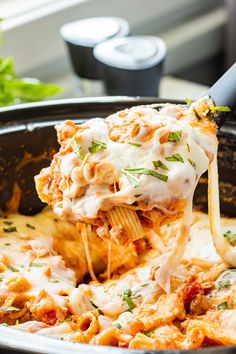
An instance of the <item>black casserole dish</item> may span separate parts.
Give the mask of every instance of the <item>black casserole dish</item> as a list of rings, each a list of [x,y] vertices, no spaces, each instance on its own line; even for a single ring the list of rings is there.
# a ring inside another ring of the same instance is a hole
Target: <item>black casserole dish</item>
[[[48,165],[57,146],[56,136],[54,128],[55,124],[66,119],[72,119],[79,123],[87,119],[97,117],[104,117],[118,110],[135,105],[154,103],[164,101],[150,98],[142,99],[115,97],[97,99],[78,99],[46,102],[19,106],[0,110],[0,208],[4,210],[7,202],[11,197],[14,184],[16,181],[22,192],[20,202],[19,213],[31,215],[40,211],[43,207],[36,194],[33,177],[43,167]],[[65,354],[69,352],[74,353],[108,353],[112,352],[123,353],[162,353],[158,351],[131,350],[107,347],[98,347],[80,344],[67,343],[18,331],[0,326],[0,352],[5,353],[12,352]],[[221,211],[224,215],[236,217],[236,159],[235,155],[236,147],[236,126],[231,122],[222,129],[219,135],[220,140],[218,157],[220,177]],[[207,206],[207,196],[206,191],[207,183],[207,175],[201,181],[195,194],[195,208],[206,210]],[[196,350],[193,352],[216,353],[236,353],[236,347],[219,347]],[[163,351],[167,353],[180,353],[186,351]]]

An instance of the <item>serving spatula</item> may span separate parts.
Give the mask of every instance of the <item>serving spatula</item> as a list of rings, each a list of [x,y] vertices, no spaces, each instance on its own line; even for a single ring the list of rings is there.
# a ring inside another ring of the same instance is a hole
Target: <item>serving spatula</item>
[[[219,129],[223,126],[227,120],[233,113],[233,111],[236,111],[236,63],[234,63],[220,78],[209,90],[203,97],[209,96],[213,101],[215,105],[215,111],[216,113],[214,119]],[[159,110],[164,106],[164,104],[159,103],[157,104],[145,105]]]
[[[219,106],[219,110],[217,110],[217,114],[215,120],[219,128],[224,124],[230,115],[232,115],[232,111],[236,110],[236,63],[234,63],[223,75],[210,89],[207,94],[214,102],[215,106]],[[220,109],[220,107],[225,107],[225,108]],[[228,111],[226,107],[230,107],[229,108]]]

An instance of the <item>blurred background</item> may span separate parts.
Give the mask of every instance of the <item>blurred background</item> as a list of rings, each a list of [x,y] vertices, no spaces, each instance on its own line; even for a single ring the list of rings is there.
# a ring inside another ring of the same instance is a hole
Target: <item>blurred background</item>
[[[80,91],[70,60],[69,53],[60,33],[62,25],[69,22],[97,16],[118,16],[127,20],[130,27],[130,35],[152,35],[160,37],[165,43],[167,52],[161,76],[161,81],[159,95],[164,98],[178,98],[183,99],[187,97],[194,98],[206,91],[207,87],[214,83],[231,64],[235,62],[236,52],[235,30],[236,26],[236,0],[107,0],[0,0],[0,16],[2,20],[2,43],[0,49],[0,57],[13,57],[16,74],[22,77],[35,77],[45,82],[49,82],[59,86],[64,90],[56,97],[75,97],[89,95],[89,92]]]

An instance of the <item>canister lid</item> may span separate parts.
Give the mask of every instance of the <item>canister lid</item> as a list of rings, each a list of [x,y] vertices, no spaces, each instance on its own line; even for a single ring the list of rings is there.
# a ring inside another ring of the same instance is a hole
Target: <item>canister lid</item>
[[[97,45],[94,50],[94,54],[95,58],[104,64],[109,66],[122,69],[133,70],[139,70],[148,68],[156,65],[163,60],[166,54],[166,48],[165,44],[161,38],[153,36],[129,36],[131,37],[117,38],[109,39],[104,42]]]
[[[117,17],[93,17],[65,24],[61,28],[61,35],[64,40],[73,44],[83,46],[89,47],[93,47],[99,43],[107,39],[119,36],[125,36],[129,34],[129,24],[125,19]]]

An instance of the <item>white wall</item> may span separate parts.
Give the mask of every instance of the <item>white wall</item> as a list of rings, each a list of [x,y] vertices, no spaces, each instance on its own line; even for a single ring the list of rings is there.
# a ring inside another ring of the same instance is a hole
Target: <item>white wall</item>
[[[62,70],[68,70],[69,66],[65,47],[60,37],[59,30],[63,23],[83,18],[95,16],[112,15],[125,17],[129,21],[133,33],[146,33],[161,34],[170,46],[169,53],[175,48],[178,54],[175,58],[173,51],[167,62],[167,71],[172,72],[179,65],[187,65],[186,58],[185,61],[181,54],[181,47],[178,47],[179,43],[183,44],[189,55],[188,60],[194,60],[194,56],[191,53],[190,47],[186,47],[185,39],[180,38],[187,34],[185,31],[191,29],[194,34],[202,23],[196,22],[194,29],[188,21],[202,12],[216,9],[217,22],[214,26],[215,16],[210,17],[209,23],[213,21],[213,25],[211,29],[214,33],[214,40],[213,51],[219,50],[222,33],[222,28],[225,21],[225,14],[224,9],[217,10],[217,5],[223,1],[219,0],[118,0],[61,0],[49,6],[8,20],[3,23],[4,35],[4,42],[1,51],[1,55],[10,55],[14,56],[16,69],[19,74],[33,74],[44,79],[57,74]],[[183,26],[179,31],[179,35],[174,37],[177,22]],[[211,49],[204,43],[204,55],[210,55]],[[197,43],[198,53],[202,51]],[[186,20],[188,24],[187,28],[184,27]],[[211,40],[211,37],[206,40]]]

